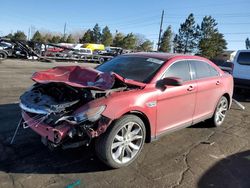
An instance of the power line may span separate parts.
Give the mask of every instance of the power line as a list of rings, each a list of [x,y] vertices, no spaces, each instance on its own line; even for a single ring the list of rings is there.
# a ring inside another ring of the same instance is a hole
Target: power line
[[[237,32],[233,33],[223,33],[221,34],[230,35],[237,35],[246,34],[250,34],[250,32]]]
[[[159,23],[154,23],[150,24],[139,25],[127,27],[126,26],[120,27],[115,27],[113,28],[122,29],[130,29],[139,28],[143,28],[148,27],[154,25],[159,25]]]

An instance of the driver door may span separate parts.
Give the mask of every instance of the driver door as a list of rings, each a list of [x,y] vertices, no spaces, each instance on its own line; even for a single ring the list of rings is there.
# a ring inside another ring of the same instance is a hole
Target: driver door
[[[180,86],[167,86],[167,88],[158,95],[157,106],[157,134],[160,134],[166,131],[171,129],[175,129],[191,125],[195,108],[196,96],[197,86],[196,81],[192,80],[192,76],[190,72],[190,66],[188,61],[182,60],[183,61],[178,61],[171,64],[167,69],[163,77],[177,77],[183,79],[183,84]]]

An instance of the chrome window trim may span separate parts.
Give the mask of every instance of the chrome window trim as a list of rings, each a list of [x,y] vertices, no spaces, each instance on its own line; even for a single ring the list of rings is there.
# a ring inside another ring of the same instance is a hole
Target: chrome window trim
[[[190,74],[191,80],[183,81],[186,82],[196,80],[204,79],[205,78],[196,79],[194,79],[194,75],[195,73],[191,71],[193,71],[192,68],[190,61],[199,61],[204,62],[210,66],[211,66],[208,62],[204,60],[194,59],[180,59],[182,60],[177,60],[172,63],[165,71],[161,74],[160,79],[163,79],[165,74],[170,67],[176,63],[182,61],[187,61],[189,65]],[[218,77],[221,76],[220,72],[219,72],[215,69],[218,73]],[[217,76],[214,76],[210,77],[206,77],[206,78],[210,78],[215,77]]]

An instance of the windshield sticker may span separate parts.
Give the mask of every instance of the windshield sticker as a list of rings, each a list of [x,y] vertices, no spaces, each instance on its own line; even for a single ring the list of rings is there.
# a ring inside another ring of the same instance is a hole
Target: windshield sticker
[[[145,61],[147,61],[158,64],[161,64],[165,61],[157,59],[153,58],[149,58]]]

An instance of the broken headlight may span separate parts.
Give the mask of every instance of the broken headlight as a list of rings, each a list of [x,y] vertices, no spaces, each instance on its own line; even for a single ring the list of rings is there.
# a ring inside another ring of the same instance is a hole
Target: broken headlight
[[[103,105],[101,106],[90,108],[80,113],[73,116],[64,116],[57,120],[55,124],[62,121],[66,121],[72,124],[77,124],[83,122],[87,120],[93,122],[94,122],[100,118],[103,111],[105,110],[106,106]]]
[[[92,122],[96,121],[97,120],[101,117],[101,115],[105,109],[107,107],[103,105],[101,106],[100,106],[92,108],[87,109],[87,110],[80,113],[75,116],[74,117],[75,121],[77,122],[81,122],[87,120],[91,121]]]

